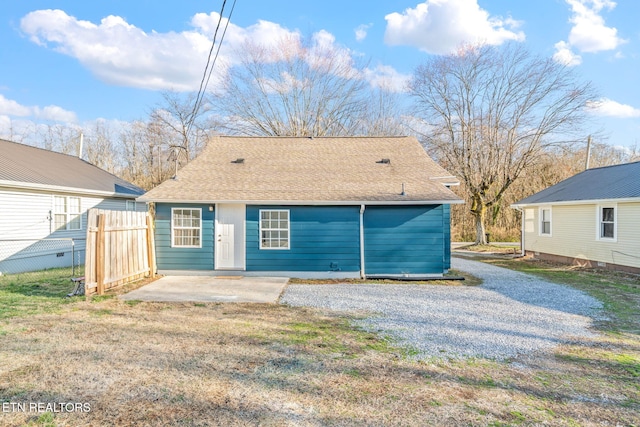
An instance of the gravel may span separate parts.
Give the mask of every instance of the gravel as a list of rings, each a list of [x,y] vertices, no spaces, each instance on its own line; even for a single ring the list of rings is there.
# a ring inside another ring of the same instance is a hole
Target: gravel
[[[434,357],[459,358],[479,357],[501,360],[532,352],[549,350],[561,344],[593,336],[590,327],[594,318],[601,314],[602,303],[580,291],[564,286],[547,282],[529,275],[467,259],[452,258],[452,268],[472,274],[483,279],[483,285],[474,287],[454,286],[397,284],[289,285],[280,302],[293,306],[304,306],[346,312],[369,312],[368,316],[355,322],[363,329],[379,333],[392,339],[400,345],[412,348],[412,357],[423,360]]]

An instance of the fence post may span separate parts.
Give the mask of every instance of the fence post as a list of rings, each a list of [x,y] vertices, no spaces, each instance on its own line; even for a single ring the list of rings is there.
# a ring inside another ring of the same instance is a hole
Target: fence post
[[[71,254],[72,273],[72,277],[76,276],[75,275],[75,241],[72,237],[71,239],[71,245],[72,249]]]
[[[97,222],[98,228],[96,236],[96,270],[97,292],[98,295],[104,295],[104,269],[105,235],[105,219],[104,214],[98,214],[97,217]]]
[[[150,270],[150,277],[154,278],[156,273],[155,256],[155,250],[153,229],[151,217],[148,213],[146,216],[146,224],[147,228],[146,233],[146,238],[148,259],[148,263]]]

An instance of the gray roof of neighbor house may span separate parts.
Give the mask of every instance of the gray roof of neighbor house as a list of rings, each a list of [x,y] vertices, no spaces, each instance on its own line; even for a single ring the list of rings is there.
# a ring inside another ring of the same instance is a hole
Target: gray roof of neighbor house
[[[138,199],[142,201],[171,202],[210,202],[295,203],[389,203],[462,203],[461,199],[444,185],[458,185],[458,180],[431,159],[417,140],[411,137],[233,137],[219,136],[211,139],[202,153],[178,172],[177,179],[167,180]]]
[[[548,204],[556,202],[578,202],[604,200],[640,198],[640,162],[589,169],[582,172],[559,183],[517,202],[513,206],[536,204]]]
[[[5,187],[42,189],[80,193],[134,198],[144,193],[144,190],[77,157],[0,139],[0,186]]]

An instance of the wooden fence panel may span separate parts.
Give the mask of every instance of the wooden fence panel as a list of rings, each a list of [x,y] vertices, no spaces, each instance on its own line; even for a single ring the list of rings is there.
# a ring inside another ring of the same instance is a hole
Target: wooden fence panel
[[[141,278],[155,275],[156,268],[152,224],[149,214],[145,212],[121,211],[111,211],[96,209],[90,209],[88,214],[87,243],[85,266],[85,291],[86,295],[96,294],[100,295],[109,290]]]

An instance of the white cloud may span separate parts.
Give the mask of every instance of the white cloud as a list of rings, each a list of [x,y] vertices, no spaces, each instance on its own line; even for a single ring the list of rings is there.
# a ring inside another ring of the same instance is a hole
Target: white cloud
[[[16,101],[5,98],[3,95],[0,95],[0,115],[8,117],[31,117],[45,120],[63,122],[75,122],[77,118],[75,113],[54,105],[47,106],[42,108],[37,106],[26,106],[22,105]]]
[[[57,51],[75,58],[103,81],[113,84],[154,89],[167,89],[171,87],[182,89],[189,87],[198,79],[197,70],[202,74],[203,65],[198,68],[210,48],[210,40],[204,35],[196,32],[184,33],[147,33],[127,23],[124,19],[114,16],[103,18],[99,24],[77,19],[61,10],[39,10],[27,14],[21,21],[21,29],[35,42],[44,46],[51,46]]]
[[[75,58],[101,80],[111,84],[156,90],[171,90],[184,91],[197,89],[200,83],[219,17],[217,13],[197,13],[190,22],[194,30],[168,33],[146,32],[128,23],[122,17],[112,16],[105,17],[97,24],[70,16],[61,10],[38,10],[28,14],[21,20],[21,29],[35,42],[44,46],[50,46],[57,51]],[[254,25],[242,29],[230,22],[216,67],[219,74],[214,73],[210,84],[215,85],[224,69],[221,65],[238,63],[235,52],[240,45],[250,39],[266,43],[297,34],[269,21],[259,21]],[[226,21],[223,17],[221,28],[225,27]],[[222,33],[218,33],[217,43]]]
[[[34,107],[34,115],[36,118],[50,121],[54,121],[70,123],[77,121],[77,118],[75,113],[66,110],[58,106],[52,105],[42,108]]]
[[[560,41],[554,45],[556,52],[553,56],[554,60],[559,63],[568,66],[576,66],[582,64],[582,59],[580,55],[574,53],[566,42]]]
[[[21,28],[34,42],[76,59],[99,79],[109,84],[155,90],[193,91],[198,90],[219,17],[217,13],[196,13],[190,21],[192,29],[188,31],[160,33],[154,31],[146,32],[118,16],[107,16],[97,23],[77,19],[61,10],[38,10],[25,15],[21,22]],[[243,28],[230,23],[208,88],[215,88],[225,76],[228,67],[242,64],[239,54],[246,43],[253,43],[265,48],[260,53],[260,61],[267,63],[284,59],[289,55],[301,56],[313,67],[322,67],[330,59],[344,78],[366,78],[371,84],[379,85],[383,75],[396,90],[400,90],[405,77],[379,67],[363,77],[354,66],[357,53],[337,43],[334,35],[324,30],[317,31],[312,35],[308,46],[303,46],[303,36],[297,31],[288,29],[276,23],[259,19],[255,24]],[[64,112],[50,108],[39,111],[42,116],[64,116]],[[359,27],[365,35],[371,24]],[[227,24],[223,18],[221,29]]]
[[[573,26],[570,32],[568,40],[571,45],[582,52],[590,52],[590,53],[615,49],[627,41],[618,37],[616,28],[606,26],[604,19],[600,14],[605,7],[608,11],[616,7],[616,3],[610,0],[566,0],[571,7],[573,15],[570,19]]]
[[[387,23],[385,34],[385,42],[390,45],[408,45],[417,47],[426,52],[436,54],[444,54],[451,53],[463,43],[483,43],[493,45],[498,45],[510,40],[522,41],[526,38],[522,31],[516,31],[521,23],[511,18],[492,17],[486,10],[481,9],[476,0],[427,0],[413,8],[408,8],[402,13],[392,13],[385,16]]]
[[[335,36],[324,30],[320,30],[312,35],[311,46],[308,52],[304,53],[305,61],[313,68],[323,70],[330,71],[341,77],[348,79],[360,78],[359,73],[354,66],[353,51],[336,43]]]
[[[356,39],[358,42],[362,41],[367,37],[368,29],[372,27],[373,24],[369,23],[371,24],[364,24],[360,25],[354,30]]]
[[[595,115],[608,117],[621,118],[640,118],[640,108],[636,108],[629,105],[619,103],[607,98],[603,98],[599,100],[587,103],[587,109]]]
[[[229,62],[233,64],[238,63],[237,55],[234,54],[237,49],[247,42],[255,42],[265,47],[276,48],[281,40],[290,40],[293,45],[297,44],[301,41],[301,36],[299,32],[289,30],[275,23],[269,21],[259,20],[256,24],[243,28],[230,24],[229,29],[225,38],[225,45],[223,45],[223,52],[226,44],[226,55]],[[209,15],[209,21],[214,21],[217,25],[218,13],[213,13]]]
[[[411,76],[402,74],[390,66],[384,65],[379,65],[373,69],[365,69],[365,79],[369,82],[371,86],[383,89],[392,92],[400,93],[405,91],[408,82]]]
[[[581,64],[581,57],[573,51],[575,50],[586,53],[614,50],[628,41],[618,37],[616,28],[606,26],[604,19],[601,15],[603,9],[612,10],[617,4],[610,0],[566,0],[572,11],[572,15],[568,21],[573,24],[568,37],[568,41],[561,41],[555,44],[556,52],[553,58],[558,62],[571,66]],[[622,53],[618,52],[613,56],[617,59],[622,57]]]
[[[12,116],[23,117],[31,115],[31,108],[24,106],[13,100],[9,100],[2,95],[0,95],[0,114],[3,115]]]

